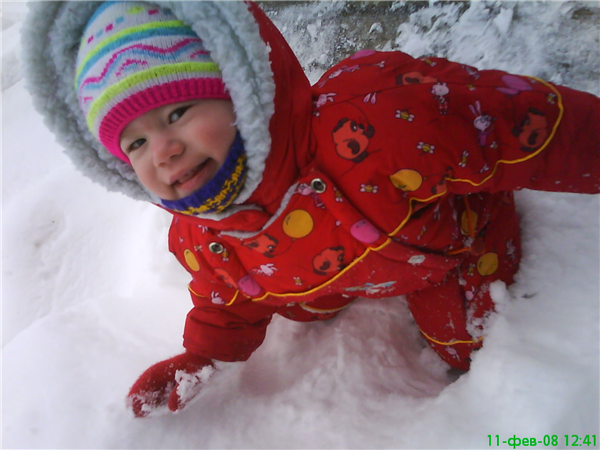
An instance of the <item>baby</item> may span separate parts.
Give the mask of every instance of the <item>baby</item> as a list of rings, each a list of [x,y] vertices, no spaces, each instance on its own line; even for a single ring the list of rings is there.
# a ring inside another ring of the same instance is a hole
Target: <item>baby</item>
[[[38,105],[79,169],[107,187],[156,204],[174,214],[168,246],[193,279],[188,286],[194,306],[186,319],[183,353],[151,367],[133,384],[128,399],[135,415],[141,417],[167,405],[171,411],[181,410],[200,390],[214,361],[245,361],[261,344],[274,313],[296,321],[329,320],[358,297],[379,298],[403,295],[425,340],[451,367],[468,371],[472,352],[482,347],[488,319],[494,308],[489,285],[495,281],[512,282],[520,261],[519,226],[512,191],[523,188],[598,194],[600,187],[599,98],[532,77],[482,70],[437,58],[413,58],[401,52],[361,51],[335,65],[312,88],[287,43],[256,4],[235,2],[43,2],[34,5],[24,29],[24,51],[28,86]]]

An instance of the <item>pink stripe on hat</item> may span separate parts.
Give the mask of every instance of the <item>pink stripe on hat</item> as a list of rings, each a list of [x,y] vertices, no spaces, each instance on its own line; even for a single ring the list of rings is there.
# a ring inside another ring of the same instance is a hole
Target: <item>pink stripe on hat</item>
[[[111,153],[129,164],[129,159],[120,148],[120,136],[125,127],[133,120],[151,110],[164,105],[206,98],[217,99],[230,99],[229,95],[220,79],[208,78],[198,78],[194,79],[179,80],[157,85],[131,95],[120,101],[105,114],[99,128],[99,139]]]

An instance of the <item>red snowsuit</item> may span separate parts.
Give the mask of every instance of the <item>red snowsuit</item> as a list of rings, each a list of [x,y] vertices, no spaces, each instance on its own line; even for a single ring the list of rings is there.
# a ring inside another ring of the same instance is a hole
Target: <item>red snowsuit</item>
[[[400,52],[362,51],[331,68],[312,89],[295,57],[275,27],[255,5],[250,6],[269,48],[276,86],[275,113],[270,124],[272,146],[261,183],[246,204],[256,206],[216,221],[176,214],[170,232],[170,249],[194,278],[189,286],[194,306],[187,319],[183,345],[195,355],[225,361],[246,360],[264,339],[266,328],[274,312],[296,320],[317,320],[331,317],[356,297],[380,298],[407,294],[409,308],[428,343],[452,366],[467,370],[471,351],[480,347],[485,316],[494,309],[488,286],[497,279],[511,284],[520,260],[519,225],[511,190],[526,188],[556,191],[598,193],[600,165],[598,135],[599,109],[597,97],[528,77],[518,77],[498,71],[483,71],[437,58],[415,59]]]

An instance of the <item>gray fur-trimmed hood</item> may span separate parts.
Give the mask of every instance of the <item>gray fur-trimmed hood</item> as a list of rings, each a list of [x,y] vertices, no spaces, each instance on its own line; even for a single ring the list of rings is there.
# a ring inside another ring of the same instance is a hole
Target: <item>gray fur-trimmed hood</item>
[[[159,203],[158,199],[151,194],[139,183],[131,166],[112,155],[95,139],[88,129],[73,87],[77,54],[82,34],[89,19],[102,2],[56,2],[30,2],[29,12],[22,30],[23,66],[26,85],[33,98],[35,107],[44,117],[46,126],[53,132],[76,167],[91,179],[112,191],[121,192],[135,199]],[[234,104],[237,117],[237,126],[244,140],[248,161],[248,173],[245,185],[234,203],[239,204],[248,199],[261,182],[267,157],[271,147],[269,124],[274,111],[275,84],[269,61],[269,47],[260,37],[258,24],[245,3],[234,1],[221,2],[217,1],[184,2],[154,1],[152,3],[169,9],[197,33],[219,67]]]

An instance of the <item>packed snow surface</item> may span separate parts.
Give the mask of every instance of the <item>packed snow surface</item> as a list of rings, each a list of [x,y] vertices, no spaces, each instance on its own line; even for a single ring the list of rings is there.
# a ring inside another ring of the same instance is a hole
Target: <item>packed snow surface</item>
[[[499,311],[491,318],[484,348],[475,355],[470,373],[457,377],[424,343],[402,298],[358,301],[329,323],[299,324],[277,317],[270,326],[265,343],[246,363],[220,363],[197,398],[184,412],[137,419],[126,409],[125,394],[140,373],[153,363],[182,352],[181,337],[185,316],[191,305],[186,288],[188,276],[166,249],[169,215],[158,208],[105,191],[83,178],[65,157],[35,111],[21,79],[17,36],[25,5],[5,2],[3,6],[2,196],[2,448],[496,448],[496,434],[501,442],[513,436],[542,439],[557,434],[559,447],[566,445],[564,435],[599,435],[599,198],[592,196],[524,191],[516,194],[522,221],[524,258],[514,285],[493,284],[492,295]],[[362,47],[405,51],[413,55],[439,55],[481,68],[498,68],[538,76],[599,95],[599,9],[597,3],[527,2],[507,3],[479,1],[470,4],[390,2],[378,8],[345,2],[281,5],[268,11],[298,55],[313,83],[328,65]]]

